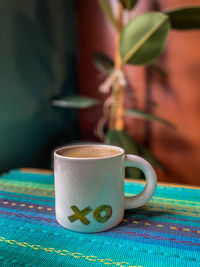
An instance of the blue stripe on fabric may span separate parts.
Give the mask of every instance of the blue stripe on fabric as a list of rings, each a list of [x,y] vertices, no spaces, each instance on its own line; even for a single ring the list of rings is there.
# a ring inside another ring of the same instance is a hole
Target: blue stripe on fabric
[[[119,236],[119,234],[120,230],[116,229],[116,232],[114,232],[110,231],[105,234],[111,236],[121,239],[122,238],[130,241],[134,240],[136,242],[140,242],[148,244],[154,244],[160,246],[160,245],[168,247],[181,248],[194,251],[199,251],[200,253],[200,246],[199,239],[193,237],[187,238],[186,236],[182,236],[170,234],[170,235],[166,233],[154,232],[153,233],[146,230],[142,229],[142,231],[139,229],[130,230],[130,229],[122,231]]]

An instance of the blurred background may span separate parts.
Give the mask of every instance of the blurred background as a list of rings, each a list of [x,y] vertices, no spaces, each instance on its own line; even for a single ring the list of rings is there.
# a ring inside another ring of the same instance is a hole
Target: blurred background
[[[99,51],[111,58],[115,57],[115,41],[116,31],[103,13],[98,0],[90,0],[84,1],[76,0],[19,0],[0,0],[0,52],[1,56],[0,64],[1,68],[0,75],[0,172],[22,167],[51,168],[51,151],[56,147],[67,144],[79,142],[103,142],[98,135],[96,129],[103,113],[102,108],[106,95],[101,93],[98,88],[105,79],[105,75],[95,65],[94,54]],[[175,126],[175,129],[157,121],[134,117],[125,116],[123,128],[136,144],[140,144],[148,149],[154,155],[153,162],[158,175],[158,181],[196,185],[200,185],[200,90],[200,31],[196,29],[185,31],[172,29],[169,34],[166,46],[158,60],[159,70],[145,65],[138,66],[126,65],[124,69],[128,83],[124,100],[126,107],[131,106],[134,100],[138,109],[147,111],[168,121]],[[134,16],[151,10],[162,11],[177,7],[192,6],[200,6],[200,0],[138,0],[132,12],[124,11],[124,18],[126,22]],[[100,105],[87,105],[77,109],[76,102],[69,109],[69,102],[51,102],[54,100],[78,95],[84,96],[101,101]],[[111,6],[116,13],[116,0],[110,0]],[[137,155],[142,150],[137,149]]]

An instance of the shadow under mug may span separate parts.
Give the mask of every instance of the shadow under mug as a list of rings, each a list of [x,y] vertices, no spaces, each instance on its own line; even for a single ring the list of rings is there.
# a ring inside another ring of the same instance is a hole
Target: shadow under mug
[[[62,226],[68,229],[79,232],[92,233],[104,231],[114,227],[120,223],[123,218],[125,209],[133,209],[142,206],[150,200],[154,193],[157,185],[157,180],[155,172],[151,165],[144,159],[135,155],[126,155],[123,149],[115,146],[101,145],[79,145],[77,146],[67,146],[57,149],[54,153],[55,196],[56,219]],[[124,181],[125,167],[135,167],[142,170],[146,179],[146,184],[143,191],[139,194],[135,196],[129,197],[124,197]],[[66,156],[62,152],[77,147],[81,148],[89,147],[87,148],[97,147],[103,150],[113,149],[117,152],[113,155],[100,157],[83,158]]]

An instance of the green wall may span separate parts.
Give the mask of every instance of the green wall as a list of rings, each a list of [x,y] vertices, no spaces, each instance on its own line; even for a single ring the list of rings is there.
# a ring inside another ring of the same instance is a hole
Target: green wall
[[[42,0],[9,0],[5,1],[0,1],[0,112],[0,172],[8,169],[28,166],[33,167],[50,167],[51,152],[52,148],[72,141],[78,137],[76,126],[77,118],[76,111],[70,110],[65,110],[51,106],[50,102],[53,97],[63,94],[74,94],[76,90],[75,75],[76,52],[74,0],[58,0],[54,1]]]

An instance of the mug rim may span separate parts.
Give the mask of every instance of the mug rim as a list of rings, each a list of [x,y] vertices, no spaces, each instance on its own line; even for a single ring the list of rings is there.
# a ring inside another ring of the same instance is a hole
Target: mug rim
[[[67,145],[57,148],[54,152],[54,157],[66,160],[80,160],[78,161],[96,160],[109,159],[118,157],[123,155],[125,152],[123,148],[117,146],[102,144],[83,144],[79,145]],[[109,147],[115,149],[119,151],[119,154],[114,155],[110,156],[98,157],[84,158],[72,157],[64,156],[57,153],[60,151],[61,149],[61,151],[67,148],[82,147],[89,147],[87,146],[92,147]]]

